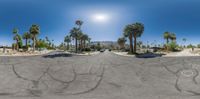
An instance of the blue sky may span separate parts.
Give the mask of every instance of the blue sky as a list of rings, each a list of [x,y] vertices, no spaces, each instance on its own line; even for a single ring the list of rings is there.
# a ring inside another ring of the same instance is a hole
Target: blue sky
[[[200,43],[200,5],[200,0],[0,0],[0,45],[9,45],[14,42],[12,39],[13,38],[12,29],[16,27],[19,28],[19,33],[22,34],[27,31],[32,24],[37,24],[41,27],[41,32],[38,38],[43,38],[47,35],[51,40],[52,38],[57,45],[63,41],[64,36],[68,34],[71,28],[75,26],[74,21],[80,19],[84,21],[82,28],[84,32],[88,34],[94,41],[115,41],[122,36],[125,25],[130,24],[136,22],[140,22],[144,24],[145,28],[144,34],[142,36],[139,40],[142,40],[144,43],[148,41],[152,42],[156,40],[159,43],[164,43],[163,36],[163,32],[168,31],[176,33],[179,45],[182,43],[182,38],[187,38],[187,44],[192,43],[196,44]],[[103,21],[95,21],[93,16],[97,14],[103,15],[107,17],[107,19]]]

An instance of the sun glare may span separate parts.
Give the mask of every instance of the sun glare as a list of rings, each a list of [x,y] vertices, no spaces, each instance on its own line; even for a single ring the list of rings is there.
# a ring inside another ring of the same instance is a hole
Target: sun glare
[[[93,16],[93,20],[97,22],[107,22],[108,18],[109,18],[108,15],[104,14],[96,14],[94,15]]]

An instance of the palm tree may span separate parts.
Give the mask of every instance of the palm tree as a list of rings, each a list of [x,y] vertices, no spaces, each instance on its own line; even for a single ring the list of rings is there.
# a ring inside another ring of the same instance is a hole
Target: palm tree
[[[123,38],[118,38],[118,41],[117,41],[120,46],[121,49],[124,48],[126,40],[125,37],[121,37]]]
[[[26,31],[23,35],[23,39],[24,39],[26,43],[26,47],[28,48],[28,39],[32,38],[31,37],[31,35],[27,32]]]
[[[87,47],[89,47],[91,42],[91,38],[89,36],[87,40],[88,42]]]
[[[19,44],[20,36],[21,35],[17,34],[13,37],[13,40],[16,40],[16,44],[15,49],[18,50],[19,50]]]
[[[127,25],[124,30],[124,36],[129,38],[130,44],[129,43],[130,47],[130,52],[133,53],[133,39],[132,41],[133,34],[133,30],[134,30],[132,25]]]
[[[13,40],[16,40],[16,46],[15,44],[14,49],[17,49],[18,51],[19,45],[18,46],[19,38],[18,29],[16,28],[13,29],[13,33],[15,36],[14,35]]]
[[[183,38],[182,41],[184,42],[184,46],[185,46],[185,42],[188,40],[185,38]]]
[[[141,48],[143,43],[144,42],[140,41],[137,43],[140,48]]]
[[[67,43],[67,50],[69,50],[69,44],[71,41],[71,40],[70,36],[67,35],[64,40],[65,43]]]
[[[128,25],[125,27],[124,32],[124,36],[129,38],[130,42],[130,46],[131,54],[136,53],[136,47],[137,41],[137,37],[140,37],[143,33],[144,29],[144,25],[141,23],[133,23],[135,24]],[[134,36],[134,50],[133,48],[132,40],[133,41],[132,39]]]
[[[81,20],[76,20],[75,24],[79,26],[79,28],[80,30],[83,23],[83,21]]]
[[[45,39],[47,43],[47,47],[50,48],[51,48],[51,44],[52,44],[50,39],[46,36]]]
[[[83,49],[82,48],[82,42],[83,44],[82,40],[83,42],[82,38],[83,34],[80,30],[80,32],[78,32],[78,37],[77,37],[79,44],[78,43],[79,47],[79,50]]]
[[[34,24],[34,25],[31,26],[29,30],[29,31],[33,37],[32,36],[33,42],[33,53],[35,50],[36,40],[36,36],[40,33],[40,29],[39,26]]]
[[[170,38],[172,42],[176,42],[176,35],[173,33],[171,33],[170,36]]]
[[[188,40],[185,38],[181,39],[185,42]]]
[[[70,35],[74,40],[75,38],[75,42],[76,52],[77,54],[77,50],[78,46],[77,47],[78,43],[78,34],[80,31],[81,30],[75,27],[71,30],[70,31]]]
[[[168,44],[169,42],[169,40],[171,36],[170,32],[164,32],[164,39],[166,39],[166,43]]]
[[[86,42],[89,38],[87,34],[83,34],[82,37],[83,43],[83,47],[85,50]]]

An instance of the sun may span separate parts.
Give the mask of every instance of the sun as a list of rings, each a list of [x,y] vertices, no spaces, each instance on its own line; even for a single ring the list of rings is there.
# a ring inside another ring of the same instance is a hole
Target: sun
[[[110,17],[106,14],[94,14],[92,18],[95,22],[107,22],[109,18]]]

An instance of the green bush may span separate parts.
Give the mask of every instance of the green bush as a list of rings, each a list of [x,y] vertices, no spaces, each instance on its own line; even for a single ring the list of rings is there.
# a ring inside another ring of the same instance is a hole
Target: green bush
[[[197,47],[200,48],[200,44],[198,44]]]
[[[28,51],[28,46],[24,46],[22,47],[23,51]]]
[[[167,47],[169,51],[177,51],[178,49],[178,45],[174,42],[170,42],[172,43],[167,44]]]
[[[195,46],[191,44],[190,44],[186,47],[189,48],[195,48]]]
[[[85,48],[84,51],[91,51],[91,49],[89,48]]]

